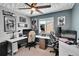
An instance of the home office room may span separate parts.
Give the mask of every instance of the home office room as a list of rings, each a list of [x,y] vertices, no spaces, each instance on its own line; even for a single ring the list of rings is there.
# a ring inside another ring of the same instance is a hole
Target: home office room
[[[79,52],[79,41],[78,43],[79,35],[78,37],[79,33],[78,20],[79,16],[78,18],[79,7],[79,3],[28,3],[24,2],[26,3],[0,3],[0,56],[77,56],[79,55],[78,50]]]
[[[35,55],[40,56],[50,56],[54,55],[52,56],[58,55],[58,48],[54,49],[52,49],[53,46],[50,40],[49,39],[50,39],[49,35],[50,31],[54,31],[54,28],[53,30],[54,26],[52,27],[51,25],[55,24],[54,23],[53,19],[52,21],[53,18],[49,18],[48,17],[46,22],[44,18],[43,20],[45,21],[38,20],[31,17],[30,16],[34,15],[33,16],[36,14],[33,15],[33,13],[34,13],[33,10],[28,10],[27,11],[25,14],[25,12],[23,13],[24,10],[19,10],[22,8],[26,6],[29,7],[29,5],[37,5],[37,3],[30,3],[32,4],[27,3],[21,4],[23,3],[1,3],[0,6],[0,19],[1,17],[0,23],[1,21],[0,26],[0,43],[1,41],[0,48],[1,46],[0,51],[1,49],[0,55],[3,56],[34,56],[32,55],[37,56]],[[46,7],[44,8],[49,8],[52,6],[49,4],[45,5],[47,4],[43,5]],[[41,14],[42,13],[38,10],[37,9],[37,14]],[[29,11],[28,17],[27,15],[26,17],[26,13],[28,12]],[[50,29],[48,29],[49,26],[51,26]],[[16,10],[15,12],[14,7]],[[18,7],[15,7],[16,5]],[[51,20],[49,21],[48,21],[49,19]],[[56,46],[55,44],[56,48],[58,45]],[[50,33],[53,34],[55,33]],[[48,46],[49,44],[49,48]],[[50,41],[50,44],[49,42]]]

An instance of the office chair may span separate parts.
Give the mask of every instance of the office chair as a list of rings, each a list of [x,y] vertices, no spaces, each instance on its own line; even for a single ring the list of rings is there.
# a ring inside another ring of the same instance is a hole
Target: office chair
[[[50,53],[53,52],[57,53],[54,55],[58,56],[59,54],[58,47],[59,49],[59,44],[58,39],[53,32],[50,32],[50,36],[49,34],[50,38],[51,47],[54,48],[54,51],[50,51]]]
[[[36,33],[34,31],[30,31],[29,33],[27,46],[29,47],[29,51],[31,47],[34,47],[34,49],[36,44],[35,39]]]

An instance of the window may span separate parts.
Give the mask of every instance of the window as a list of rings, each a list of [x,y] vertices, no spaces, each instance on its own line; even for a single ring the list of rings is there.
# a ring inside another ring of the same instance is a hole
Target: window
[[[50,31],[54,31],[54,17],[50,18],[46,18],[42,19],[39,20],[39,34],[41,31],[40,25],[41,27],[43,25],[44,28],[46,33],[50,33]]]

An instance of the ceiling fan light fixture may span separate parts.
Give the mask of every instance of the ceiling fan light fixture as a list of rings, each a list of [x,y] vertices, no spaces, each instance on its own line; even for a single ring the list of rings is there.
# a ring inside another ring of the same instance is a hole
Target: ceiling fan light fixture
[[[33,8],[30,9],[33,11],[35,11],[37,9],[33,7]]]
[[[31,14],[34,14],[32,13],[36,11],[43,14],[43,12],[42,12],[38,9],[48,8],[52,6],[50,5],[49,5],[37,6],[37,3],[32,3],[31,5],[27,3],[24,3],[28,6],[30,7],[28,8],[19,8],[22,9],[30,9],[31,10]]]

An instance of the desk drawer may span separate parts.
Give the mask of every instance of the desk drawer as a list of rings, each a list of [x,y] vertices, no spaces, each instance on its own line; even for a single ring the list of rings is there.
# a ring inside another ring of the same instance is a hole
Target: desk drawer
[[[12,44],[12,49],[13,53],[17,52],[18,50],[18,46],[17,42],[13,43]]]

